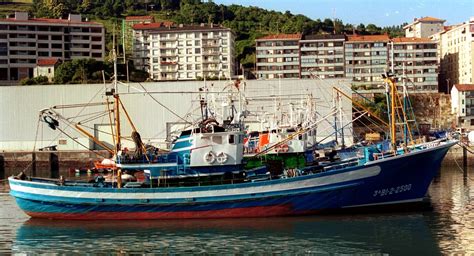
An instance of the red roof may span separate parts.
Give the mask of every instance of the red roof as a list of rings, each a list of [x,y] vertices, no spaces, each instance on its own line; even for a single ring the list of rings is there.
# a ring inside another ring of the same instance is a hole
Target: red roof
[[[428,16],[427,16],[425,17],[424,17],[417,19],[417,21],[430,22],[430,21],[433,22],[445,22],[445,20],[440,19]]]
[[[269,35],[256,39],[259,40],[270,40],[274,39],[287,40],[297,39],[297,40],[301,39],[302,35],[298,33],[296,34],[279,34]]]
[[[170,21],[166,21],[164,22],[146,23],[141,23],[133,25],[132,29],[139,30],[154,29],[158,28],[169,27],[173,25],[174,23]]]
[[[398,38],[394,38],[390,40],[394,42],[395,43],[403,43],[418,42],[423,43],[421,42],[433,43],[437,43],[428,38],[424,38],[406,37],[400,37]]]
[[[18,20],[14,18],[8,18],[4,19],[0,19],[0,22],[21,22],[32,23],[30,22],[37,23],[51,23],[58,24],[56,23],[65,24],[81,24],[98,25],[102,25],[101,23],[86,21],[71,21],[67,19],[60,19],[40,18],[30,18],[27,20]]]
[[[128,16],[127,15],[126,20],[136,20],[140,21],[145,20],[149,20],[153,21],[154,20],[153,16]]]
[[[389,41],[389,36],[385,34],[383,35],[348,35],[347,37],[347,41]]]
[[[59,62],[59,59],[55,58],[48,58],[44,59],[38,59],[37,64],[39,66],[53,66]]]
[[[454,86],[456,87],[458,91],[474,91],[474,84],[455,84]]]

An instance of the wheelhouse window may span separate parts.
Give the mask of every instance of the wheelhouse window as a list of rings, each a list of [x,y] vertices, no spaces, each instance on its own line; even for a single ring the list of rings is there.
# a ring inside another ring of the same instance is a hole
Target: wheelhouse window
[[[220,136],[213,136],[212,138],[212,142],[216,143],[217,144],[222,144],[222,137]]]

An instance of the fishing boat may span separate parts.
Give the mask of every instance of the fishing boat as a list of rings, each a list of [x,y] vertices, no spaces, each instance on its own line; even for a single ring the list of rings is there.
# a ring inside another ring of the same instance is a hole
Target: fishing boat
[[[458,142],[445,138],[428,142],[416,141],[406,134],[401,141],[397,139],[397,127],[404,131],[409,131],[408,118],[402,112],[400,100],[396,95],[397,87],[393,78],[387,76],[385,80],[388,88],[391,105],[390,120],[390,143],[369,145],[357,148],[357,153],[345,159],[333,158],[323,162],[314,162],[297,170],[283,168],[277,165],[265,165],[248,170],[243,165],[243,133],[240,126],[221,126],[207,116],[199,123],[184,132],[174,141],[170,152],[163,155],[151,156],[133,127],[132,138],[141,157],[126,159],[123,155],[120,139],[119,109],[122,105],[117,89],[109,93],[115,98],[116,133],[115,148],[110,150],[115,156],[117,171],[116,179],[108,181],[100,176],[88,182],[59,179],[46,179],[21,175],[9,177],[10,191],[20,208],[33,218],[92,220],[99,219],[170,219],[193,218],[231,218],[285,216],[315,214],[326,211],[354,209],[369,207],[417,203],[422,201],[449,148]],[[271,150],[310,130],[334,113],[322,117],[313,124],[290,135],[265,150]],[[52,129],[59,129],[58,113],[49,108],[43,118]],[[145,173],[145,180],[122,179],[121,171],[141,170]],[[125,109],[123,109],[130,123],[134,127]]]

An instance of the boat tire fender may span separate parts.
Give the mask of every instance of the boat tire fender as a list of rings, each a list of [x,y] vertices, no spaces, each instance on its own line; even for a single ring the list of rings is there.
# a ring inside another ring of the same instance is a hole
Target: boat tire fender
[[[228,155],[226,153],[222,152],[221,152],[217,155],[216,159],[218,163],[219,162],[221,164],[225,163],[225,161],[226,163],[228,159]]]
[[[210,151],[208,153],[204,155],[204,161],[209,164],[211,164],[215,162],[216,160],[216,156],[214,152]]]

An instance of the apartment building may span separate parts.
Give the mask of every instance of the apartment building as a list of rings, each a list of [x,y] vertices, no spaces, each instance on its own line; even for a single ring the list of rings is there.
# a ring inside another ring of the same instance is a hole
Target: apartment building
[[[133,27],[134,32],[133,59],[135,66],[149,72],[151,80],[193,80],[203,78],[211,78],[228,79],[234,76],[234,36],[230,29],[215,25],[192,25],[164,26],[163,23],[151,23],[147,24],[135,24]]]
[[[256,71],[258,79],[295,78],[300,78],[300,57],[299,42],[301,39],[301,34],[278,34],[276,35],[271,35],[260,38],[256,40]]]
[[[445,20],[427,16],[428,17],[415,18],[413,22],[403,27],[405,31],[405,37],[427,38],[434,34],[444,30],[444,24]]]
[[[440,82],[450,87],[454,84],[474,84],[474,78],[473,76],[474,72],[474,17],[469,20],[469,21],[462,24],[451,26],[437,36],[440,49],[441,69],[441,74],[444,79]]]
[[[70,14],[68,19],[60,19],[30,18],[26,12],[15,12],[15,17],[0,19],[0,81],[17,81],[27,77],[33,77],[35,68],[37,64],[37,60],[45,58],[57,58],[63,61],[78,58],[93,58],[97,60],[103,60],[105,53],[105,30],[103,25],[95,22],[83,21],[80,14]]]
[[[316,77],[323,78],[337,78],[345,76],[344,65],[344,47],[345,35],[305,35],[299,42],[301,57],[300,55],[301,65],[301,78],[311,78]]]
[[[130,54],[132,53],[133,37],[133,27],[135,24],[146,23],[151,23],[155,22],[153,16],[127,16],[123,21],[122,19],[122,24],[123,42],[126,54]]]
[[[474,84],[455,84],[451,90],[451,113],[456,115],[457,126],[458,126],[470,129],[474,129]]]
[[[377,86],[382,84],[382,79],[381,75],[388,69],[389,58],[388,57],[388,49],[389,39],[388,35],[353,35],[347,37],[347,41],[345,43],[345,67],[346,77],[352,78],[354,87],[355,85],[359,89],[377,89]]]
[[[390,46],[390,64],[392,67],[392,57],[393,59],[393,69],[397,77],[403,77],[407,78],[407,85],[418,91],[438,91],[438,70],[437,47],[437,43],[427,38],[392,38]],[[393,58],[391,52],[393,50]]]

